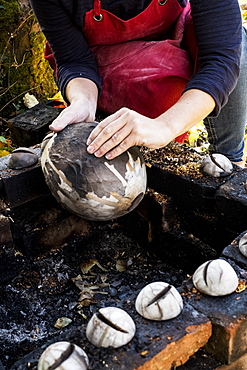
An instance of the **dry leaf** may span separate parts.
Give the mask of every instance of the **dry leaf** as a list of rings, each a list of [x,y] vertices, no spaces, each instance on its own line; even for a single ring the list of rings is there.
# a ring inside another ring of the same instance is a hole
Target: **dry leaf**
[[[94,298],[89,299],[85,298],[87,299],[83,299],[83,300],[78,302],[79,306],[86,307],[90,306],[93,302],[94,303],[96,302],[92,299]]]
[[[90,261],[86,261],[80,264],[80,268],[83,274],[87,274],[89,271],[91,274],[95,274],[90,271],[95,265],[97,266],[103,271],[107,272],[108,270],[106,269],[102,266],[100,264],[97,260],[93,259],[88,260]]]
[[[116,270],[120,272],[126,271],[127,269],[127,262],[124,260],[117,260],[116,263]]]
[[[100,278],[103,284],[104,283],[106,282],[108,278],[107,275],[102,275],[104,274],[100,275]],[[108,285],[109,285],[109,284],[108,283]]]

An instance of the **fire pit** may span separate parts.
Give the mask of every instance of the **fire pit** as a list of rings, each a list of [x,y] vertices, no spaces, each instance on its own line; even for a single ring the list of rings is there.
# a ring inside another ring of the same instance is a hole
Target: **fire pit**
[[[202,369],[213,370],[225,363],[231,364],[244,358],[247,348],[244,334],[246,327],[245,305],[247,300],[245,291],[247,262],[238,249],[238,243],[242,234],[246,210],[246,172],[235,168],[232,174],[223,179],[214,179],[200,174],[199,167],[201,155],[180,144],[173,143],[164,150],[154,151],[142,150],[147,166],[149,188],[142,202],[133,212],[116,220],[100,222],[86,221],[63,210],[52,197],[42,178],[42,174],[39,163],[25,170],[9,170],[3,160],[0,175],[1,214],[0,223],[0,260],[1,264],[0,309],[1,370],[14,370],[37,369],[38,360],[43,352],[50,344],[60,341],[67,341],[79,345],[89,356],[89,369],[135,370],[160,369],[174,369],[189,370]],[[129,343],[119,348],[98,348],[88,341],[85,334],[88,321],[100,308],[112,306],[123,309],[132,317],[136,326],[136,334]],[[143,318],[135,311],[135,302],[137,295],[145,285],[156,281],[163,281],[175,287],[183,298],[184,306],[182,311],[176,318],[165,321],[154,321]],[[201,263],[219,257],[224,258],[234,267],[240,281],[237,291],[226,297],[208,297],[198,292],[192,284],[192,274]],[[231,190],[236,181],[239,187],[237,195]],[[238,335],[242,340],[241,347],[237,340]]]

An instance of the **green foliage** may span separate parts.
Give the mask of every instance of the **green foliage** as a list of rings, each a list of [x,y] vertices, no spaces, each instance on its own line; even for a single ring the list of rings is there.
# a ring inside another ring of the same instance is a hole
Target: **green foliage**
[[[10,0],[6,1],[4,0],[0,0],[0,22],[8,23],[12,23],[17,21],[18,20],[19,8],[19,4],[17,0]]]
[[[21,113],[26,108],[23,102],[23,98],[26,92],[34,94],[39,101],[47,100],[45,99],[54,95],[58,90],[53,78],[52,71],[47,61],[44,59],[43,54],[45,39],[31,10],[27,9],[20,9],[18,1],[14,0],[4,1],[6,0],[0,0],[0,16],[1,21],[0,30],[1,35],[0,42],[0,115],[7,118],[13,114]]]

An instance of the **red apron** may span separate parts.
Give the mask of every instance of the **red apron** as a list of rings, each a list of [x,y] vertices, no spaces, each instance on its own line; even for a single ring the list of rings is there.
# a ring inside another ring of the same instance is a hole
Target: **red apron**
[[[190,14],[190,3],[183,9],[176,0],[152,0],[148,7],[135,17],[126,21],[122,20],[111,13],[101,8],[101,0],[94,0],[94,8],[85,14],[83,33],[95,57],[99,73],[102,78],[102,92],[98,102],[98,108],[108,113],[112,113],[125,106],[151,118],[157,117],[164,112],[178,100],[194,71],[197,50],[193,30],[192,20]],[[48,44],[45,55],[56,71],[55,61]],[[179,136],[176,140],[182,142],[186,134]]]

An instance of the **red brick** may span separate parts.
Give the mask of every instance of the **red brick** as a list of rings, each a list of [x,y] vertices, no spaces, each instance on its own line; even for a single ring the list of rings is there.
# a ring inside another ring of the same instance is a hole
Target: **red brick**
[[[129,370],[169,370],[185,363],[191,355],[198,351],[199,348],[203,347],[210,337],[212,329],[210,320],[195,310],[186,303],[180,315],[173,319],[161,322],[157,321],[149,321],[136,314],[131,314],[136,324],[136,334],[132,341],[126,346],[106,352],[102,348],[102,357],[104,357],[104,366],[100,363],[98,369],[108,368],[116,370],[120,369]],[[90,343],[84,342],[85,350],[89,355],[92,351]]]
[[[191,283],[187,283],[187,291],[182,287],[184,299],[190,303],[193,307],[207,316],[212,321],[212,335],[205,347],[205,350],[221,362],[227,364],[231,364],[235,362],[247,352],[247,339],[246,335],[247,329],[247,313],[246,309],[247,305],[247,291],[235,292],[227,296],[217,297],[207,296],[198,292]],[[242,270],[232,262],[230,262],[240,277]]]
[[[181,229],[191,233],[198,238],[203,242],[207,243],[210,247],[216,250],[218,254],[221,253],[223,248],[236,237],[236,233],[230,230],[225,228],[224,224],[220,223],[217,217],[212,213],[200,212],[189,210],[179,210],[180,220],[180,227]]]
[[[246,338],[247,326],[247,320],[246,313],[241,317],[240,315],[237,319],[231,321],[228,325],[221,324],[223,322],[217,323],[217,317],[212,318],[213,330],[212,337],[209,342],[205,347],[206,351],[213,355],[223,363],[231,364],[237,360],[240,357],[246,353],[247,349],[247,342]],[[231,312],[231,315],[235,317],[234,312]]]
[[[148,361],[135,369],[142,370],[169,370],[173,367],[175,368],[186,363],[190,356],[199,350],[203,346],[205,345],[209,338],[211,334],[211,324],[209,321],[205,323],[200,325],[191,325],[186,328],[186,333],[180,340],[174,341],[169,344],[162,350]]]
[[[216,368],[215,370],[247,370],[247,354],[246,354],[239,359],[230,365],[224,365]]]

